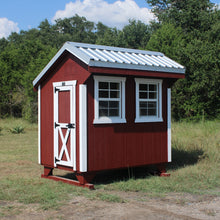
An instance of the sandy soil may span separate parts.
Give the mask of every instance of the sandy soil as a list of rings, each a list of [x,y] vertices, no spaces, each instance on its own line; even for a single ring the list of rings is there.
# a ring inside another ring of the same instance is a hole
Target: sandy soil
[[[153,220],[172,220],[176,219],[185,220],[201,219],[220,220],[220,197],[212,196],[200,196],[188,194],[182,194],[172,193],[162,198],[150,198],[145,194],[138,192],[131,193],[119,192],[111,192],[111,194],[116,194],[126,201],[123,203],[114,203],[96,200],[91,200],[82,196],[75,197],[64,206],[60,207],[58,210],[49,210],[45,211],[40,209],[37,204],[26,205],[13,202],[0,202],[0,212],[2,212],[0,219],[4,220],[12,219],[25,220],[23,219],[40,220],[59,219],[90,220],[97,220],[101,219],[110,220],[116,219],[123,220],[131,220],[135,219],[142,220],[148,219]]]

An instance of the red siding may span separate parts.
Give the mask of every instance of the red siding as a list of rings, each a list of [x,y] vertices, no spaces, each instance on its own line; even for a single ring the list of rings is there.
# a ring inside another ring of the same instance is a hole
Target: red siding
[[[127,123],[123,124],[105,124],[95,125],[93,124],[94,114],[94,84],[93,77],[90,77],[88,83],[88,156],[88,170],[93,171],[127,167],[151,164],[165,162],[167,162],[167,108],[166,101],[167,85],[166,80],[163,81],[162,94],[163,99],[162,106],[163,122],[145,123],[134,123],[135,119],[135,84],[134,77],[128,76],[126,79],[126,117]]]
[[[53,82],[56,82],[72,80],[77,80],[76,91],[76,106],[80,105],[78,100],[79,94],[78,89],[79,91],[79,84],[84,83],[87,78],[88,78],[90,74],[82,64],[72,55],[68,54],[66,57],[62,56],[51,69],[46,78],[43,82],[41,86],[41,160],[42,164],[53,167],[54,163],[53,150],[53,130],[54,126],[53,121]],[[79,116],[78,107],[76,107],[76,147],[78,153],[78,139],[79,141],[78,135],[79,125],[78,127]],[[62,120],[66,121],[67,117],[63,116]],[[77,155],[77,162],[78,160],[79,155]],[[77,167],[79,166],[77,163]]]
[[[53,152],[53,87],[52,83],[56,82],[72,80],[77,80],[76,93],[76,135],[77,165],[77,170],[79,170],[79,84],[83,83],[87,84],[88,94],[88,129],[87,133],[88,137],[88,171],[95,171],[143,165],[158,163],[167,162],[167,94],[167,89],[170,79],[164,79],[162,89],[162,108],[163,122],[145,123],[134,123],[135,119],[135,85],[134,76],[143,76],[143,71],[133,71],[132,77],[132,71],[104,69],[111,74],[121,75],[118,73],[126,74],[126,117],[127,123],[121,124],[93,124],[94,116],[94,83],[93,78],[85,66],[72,55],[67,54],[59,59],[46,75],[41,85],[41,158],[42,164],[52,167],[54,163]],[[164,75],[164,73],[157,73],[161,76],[170,77],[170,75]],[[101,74],[101,69],[95,68]],[[64,115],[63,120],[67,120]]]

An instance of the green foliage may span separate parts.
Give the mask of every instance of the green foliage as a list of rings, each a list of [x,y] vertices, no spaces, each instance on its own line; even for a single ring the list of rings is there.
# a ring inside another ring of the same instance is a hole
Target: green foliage
[[[4,38],[0,39],[0,118],[9,116],[22,117],[32,122],[37,121],[37,93],[33,91],[32,82],[34,79],[66,41],[72,41],[99,44],[113,46],[135,48],[159,51],[180,63],[186,67],[186,78],[175,83],[172,90],[172,113],[174,118],[178,120],[183,119],[195,119],[219,117],[220,113],[220,25],[220,11],[208,0],[201,0],[197,1],[191,0],[146,0],[153,7],[153,11],[158,20],[147,25],[139,21],[131,20],[121,31],[116,28],[111,28],[99,22],[96,24],[83,17],[76,15],[70,18],[58,19],[54,24],[50,24],[47,19],[41,22],[37,29],[32,29],[18,33],[13,33],[6,39]]]
[[[158,51],[162,52],[166,54],[166,56],[171,57],[175,60],[178,61],[180,57],[180,55],[179,53],[181,49],[184,45],[184,37],[182,33],[182,29],[180,27],[176,28],[173,24],[169,23],[166,23],[163,25],[154,32],[151,36],[147,44],[146,45],[146,49],[149,50]]]
[[[14,134],[17,134],[24,133],[24,127],[22,126],[16,126],[14,127],[9,129],[10,132]]]
[[[177,81],[174,86],[172,92],[172,109],[173,117],[178,120],[182,119],[182,118],[198,120],[204,118],[214,118],[219,116],[220,112],[220,52],[220,26],[219,22],[220,16],[220,12],[209,0],[201,0],[197,1],[191,0],[174,0],[148,0],[147,2],[154,7],[153,10],[159,21],[161,26],[152,35],[147,45],[147,49],[151,49],[163,52],[168,56],[179,62],[186,67],[186,79]]]

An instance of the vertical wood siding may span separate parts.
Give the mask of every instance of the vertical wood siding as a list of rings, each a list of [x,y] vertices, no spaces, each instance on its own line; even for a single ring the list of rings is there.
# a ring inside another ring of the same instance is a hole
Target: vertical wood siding
[[[168,79],[163,79],[162,92],[162,108],[163,122],[143,123],[134,123],[135,119],[135,83],[134,76],[126,75],[126,89],[125,93],[126,101],[126,117],[127,123],[121,124],[93,124],[94,116],[94,83],[93,78],[87,70],[87,67],[77,60],[73,55],[68,54],[61,57],[51,70],[41,85],[41,164],[47,166],[53,167],[54,163],[53,150],[53,87],[52,83],[62,81],[77,80],[76,91],[76,149],[77,153],[76,160],[76,169],[80,170],[79,159],[79,85],[83,83],[87,85],[88,96],[87,97],[87,118],[88,116],[87,133],[88,149],[87,153],[88,161],[88,171],[95,171],[152,164],[157,163],[167,162],[167,87]],[[65,115],[63,120],[66,120]]]
[[[73,80],[77,80],[76,89],[76,140],[77,162],[77,170],[79,167],[79,134],[78,135],[79,127],[79,107],[78,109],[79,103],[79,84],[83,84],[90,74],[86,69],[87,68],[72,55],[68,54],[66,56],[62,56],[55,65],[56,66],[52,67],[49,74],[47,74],[47,77],[43,82],[41,86],[41,164],[46,165],[52,167],[54,166],[53,145],[54,145],[53,140],[53,130],[54,126],[53,121],[53,82],[59,82]],[[65,122],[67,119],[64,113],[60,113],[62,114],[61,119]],[[62,95],[66,95],[69,100],[69,95],[62,92],[61,96]],[[59,103],[64,105],[66,103]]]
[[[88,128],[88,170],[91,171],[111,169],[117,168],[137,166],[158,163],[167,162],[167,103],[166,98],[167,84],[166,80],[163,80],[162,91],[162,108],[163,122],[143,123],[134,123],[135,119],[135,84],[134,77],[128,76],[126,80],[126,117],[127,123],[123,124],[110,124],[102,125],[104,124],[95,125],[93,124],[94,116],[94,84],[92,76],[89,78],[88,85]]]

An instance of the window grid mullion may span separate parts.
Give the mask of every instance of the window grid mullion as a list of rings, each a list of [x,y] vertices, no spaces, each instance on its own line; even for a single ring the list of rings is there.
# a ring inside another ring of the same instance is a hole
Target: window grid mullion
[[[108,98],[102,98],[98,97],[99,102],[102,101],[106,101],[107,103],[107,116],[110,116],[110,110],[113,109],[118,109],[119,111],[119,117],[121,117],[121,110],[120,112],[121,106],[121,82],[119,85],[119,89],[111,89],[111,82],[109,81],[110,82],[106,82],[108,83],[108,87],[105,89],[106,88],[99,89],[98,87],[98,91],[107,91],[108,93]],[[119,92],[119,97],[117,98],[111,98],[111,93],[112,91],[117,92]],[[111,107],[110,109],[110,103],[111,101],[115,101],[119,103],[119,106],[117,107]]]

